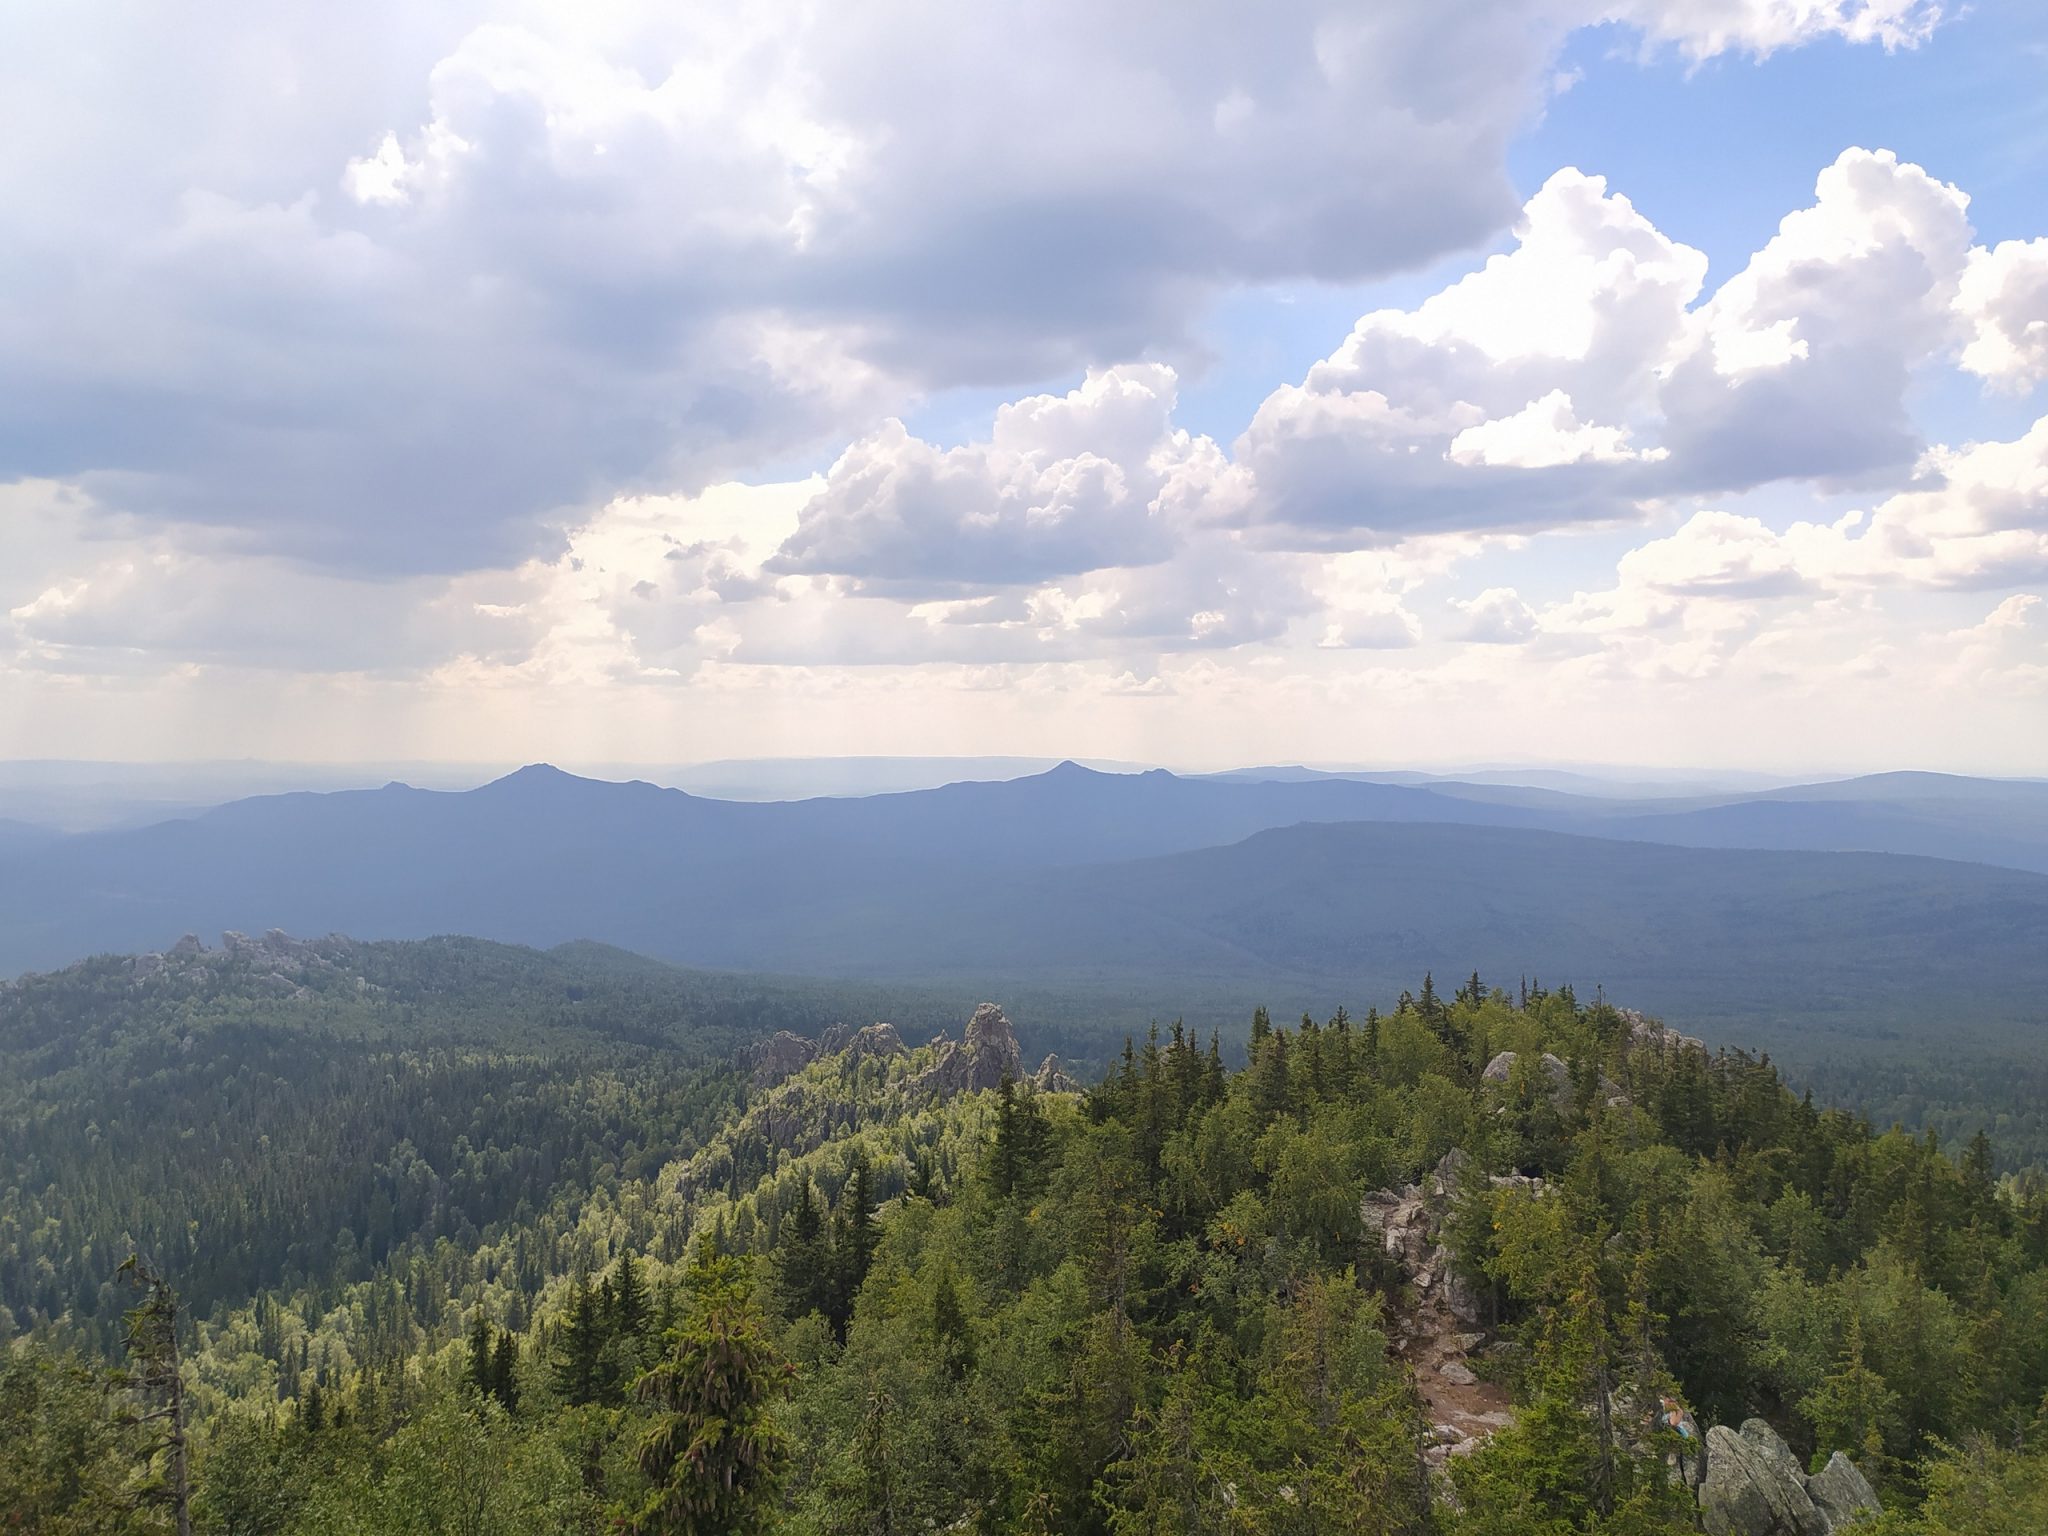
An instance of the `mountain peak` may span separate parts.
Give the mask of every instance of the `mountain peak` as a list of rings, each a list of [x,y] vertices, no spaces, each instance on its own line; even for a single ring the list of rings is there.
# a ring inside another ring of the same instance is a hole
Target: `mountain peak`
[[[543,790],[590,782],[550,764],[537,762],[523,766],[481,786],[482,790]]]

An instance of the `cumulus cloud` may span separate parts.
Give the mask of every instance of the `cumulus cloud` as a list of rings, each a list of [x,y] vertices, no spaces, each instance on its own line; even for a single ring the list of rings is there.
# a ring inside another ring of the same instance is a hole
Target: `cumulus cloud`
[[[1907,414],[1905,396],[1914,369],[1949,348],[1955,337],[1953,306],[1971,244],[1966,195],[1887,151],[1851,149],[1820,174],[1814,205],[1786,216],[1773,238],[1689,319],[1685,347],[1671,362],[1661,393],[1671,488],[1705,493],[1750,486],[1781,478],[1852,479],[1908,469],[1923,446]]]
[[[1487,644],[1518,644],[1531,638],[1537,631],[1537,616],[1512,587],[1488,588],[1471,599],[1453,599],[1453,606],[1464,615],[1464,622],[1454,637],[1467,642]]]
[[[1973,249],[1959,286],[1955,307],[1971,330],[1960,359],[1962,367],[2002,389],[2019,393],[2048,379],[2048,237],[2025,241],[2004,241],[1991,249]]]
[[[1705,256],[1663,234],[1600,178],[1562,170],[1525,205],[1512,248],[1410,310],[1368,313],[1334,354],[1268,397],[1235,447],[1248,519],[1266,524],[1274,541],[1317,548],[1389,541],[1429,531],[1533,528],[1628,517],[1649,501],[1730,491],[1790,478],[1840,483],[1905,478],[1923,446],[1905,410],[1912,375],[1958,343],[1957,299],[1972,258],[1965,195],[1888,152],[1850,149],[1818,176],[1814,205],[1792,213],[1742,270],[1704,300]],[[1987,313],[2025,305],[1991,278],[2021,264],[2011,257],[1979,281]]]
[[[624,490],[691,489],[847,440],[931,386],[1047,378],[1124,358],[1193,355],[1190,326],[1221,291],[1276,280],[1360,281],[1486,241],[1514,214],[1504,151],[1550,90],[1557,50],[1571,29],[1614,19],[1694,55],[1774,49],[1829,34],[1892,44],[1916,36],[1922,7],[1885,0],[1752,0],[1715,10],[1595,0],[1208,10],[1050,0],[1030,16],[916,0],[867,5],[584,7],[476,0],[429,8],[368,0],[347,10],[239,6],[213,16],[124,15],[116,31],[99,4],[12,7],[0,19],[0,136],[38,151],[5,157],[0,192],[22,237],[0,259],[9,295],[0,335],[0,475],[71,479],[107,508],[232,530],[245,547],[367,572],[449,572],[544,553],[589,508]],[[1617,425],[1575,387],[1584,421]]]
[[[1186,479],[1212,473],[1219,459],[1213,445],[1170,426],[1178,382],[1172,368],[1134,364],[1095,372],[1066,396],[1036,396],[1006,405],[997,411],[990,439],[951,449],[936,448],[893,421],[840,456],[773,564],[779,572],[843,574],[922,596],[960,586],[1032,583],[1052,576],[1159,561],[1173,549],[1172,511]]]

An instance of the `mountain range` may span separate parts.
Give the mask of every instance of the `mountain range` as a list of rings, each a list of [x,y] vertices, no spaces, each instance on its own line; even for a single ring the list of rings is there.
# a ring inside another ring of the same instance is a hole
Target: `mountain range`
[[[1692,801],[1580,796],[1520,784],[1402,783],[1300,770],[1204,777],[1102,773],[1068,763],[1034,776],[859,798],[743,803],[529,767],[465,793],[406,787],[256,797],[146,828],[0,842],[0,971],[48,968],[96,951],[165,949],[185,931],[268,930],[378,938],[455,932],[539,945],[591,938],[678,963],[731,970],[1028,985],[1145,1009],[1236,1011],[1262,999],[1299,1007],[1391,994],[1427,970],[1603,985],[1690,1028],[1766,1043],[1817,1028],[1866,1039],[1935,1027],[2005,1036],[2042,1025],[2048,962],[2048,785],[1903,774]]]

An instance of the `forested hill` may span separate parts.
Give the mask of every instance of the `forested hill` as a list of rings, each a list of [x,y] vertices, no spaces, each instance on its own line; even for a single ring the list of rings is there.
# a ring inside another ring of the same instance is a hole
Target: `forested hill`
[[[1530,825],[1553,812],[1431,788],[1346,781],[1244,782],[1093,773],[1071,766],[1033,778],[855,800],[743,805],[529,769],[467,794],[385,790],[243,801],[196,819],[0,852],[0,966],[61,965],[96,949],[164,949],[186,931],[286,929],[385,938],[460,932],[538,946],[593,938],[687,966],[1065,992],[1100,1013],[1239,1019],[1259,1001],[1321,1007],[1329,996],[1388,996],[1425,970],[1558,975],[1614,990],[1698,1033],[1805,1061],[1890,1040],[2037,1050],[2048,1020],[2048,875],[1894,854],[1674,847],[1585,832],[1617,829],[1576,809],[1569,834]],[[1990,802],[2010,820],[2032,785]]]
[[[167,1532],[178,1482],[156,1430],[132,1422],[184,1388],[194,1527],[202,1533],[651,1532],[1364,1532],[1427,1536],[1638,1536],[1706,1527],[1740,1536],[1958,1536],[2039,1530],[2048,1515],[2048,1194],[2037,1174],[1997,1176],[1995,1149],[1885,1131],[1788,1093],[1771,1068],[1562,989],[1421,986],[1379,1008],[1276,1027],[1261,1011],[1233,1049],[1175,1027],[1137,1038],[1097,1085],[1075,1085],[993,1006],[954,1014],[942,1040],[744,979],[685,977],[590,948],[549,956],[474,944],[296,945],[277,939],[142,963],[109,959],[0,991],[0,1326],[17,1335],[0,1365],[0,1529]],[[130,1292],[115,1271],[136,1246],[168,1289]]]

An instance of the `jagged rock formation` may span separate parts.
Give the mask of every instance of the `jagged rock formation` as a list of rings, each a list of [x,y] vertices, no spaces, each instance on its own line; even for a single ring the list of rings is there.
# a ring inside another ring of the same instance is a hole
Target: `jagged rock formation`
[[[886,1059],[905,1055],[907,1051],[895,1026],[887,1022],[878,1022],[862,1027],[844,1048],[846,1056],[851,1060],[873,1057]]]
[[[1831,1536],[1880,1511],[1874,1491],[1845,1455],[1837,1453],[1820,1474],[1806,1475],[1784,1440],[1764,1420],[1751,1418],[1737,1431],[1718,1425],[1706,1431],[1706,1474],[1699,1490],[1702,1529],[1712,1536]]]
[[[996,1088],[1006,1075],[1014,1081],[1022,1077],[1020,1053],[1012,1027],[1000,1008],[986,1001],[975,1008],[962,1042],[942,1042],[936,1061],[914,1081],[914,1088],[945,1094],[970,1092]]]
[[[304,995],[307,982],[317,976],[328,981],[336,969],[347,966],[360,946],[354,941],[338,935],[316,940],[298,939],[275,927],[259,937],[231,930],[223,933],[220,949],[209,949],[196,935],[187,933],[166,951],[138,954],[127,961],[129,973],[139,983],[162,977],[200,979],[240,972],[239,983],[284,999]],[[368,985],[361,977],[355,978],[359,989]]]
[[[1035,1090],[1042,1093],[1080,1093],[1084,1091],[1083,1085],[1066,1071],[1056,1054],[1048,1054],[1030,1080]]]
[[[780,1030],[767,1040],[753,1043],[739,1051],[739,1065],[750,1073],[751,1086],[757,1090],[771,1087],[797,1072],[819,1055],[819,1047],[815,1042],[785,1030]]]
[[[894,1023],[877,1022],[856,1030],[834,1023],[814,1042],[786,1031],[740,1050],[737,1065],[751,1073],[758,1092],[740,1116],[685,1162],[669,1165],[660,1176],[663,1191],[685,1197],[729,1182],[735,1147],[764,1143],[781,1155],[801,1157],[865,1124],[938,1120],[932,1113],[945,1098],[996,1088],[1006,1077],[1021,1081],[1018,1047],[1011,1025],[998,1006],[986,1002],[976,1009],[960,1042],[944,1039],[909,1050]],[[1050,1057],[1051,1080],[1071,1082]]]

